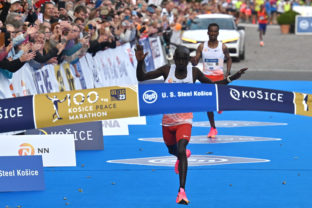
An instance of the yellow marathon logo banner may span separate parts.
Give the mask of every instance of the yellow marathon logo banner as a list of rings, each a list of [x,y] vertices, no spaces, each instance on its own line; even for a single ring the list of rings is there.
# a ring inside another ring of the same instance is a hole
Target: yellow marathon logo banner
[[[132,117],[139,116],[138,105],[138,85],[123,87],[109,87],[92,89],[71,91],[55,93],[42,94],[34,96],[34,111],[36,128],[39,128],[51,126],[56,126],[77,123],[89,122],[93,121],[110,119]]]
[[[294,95],[295,110],[295,114],[299,115],[308,116],[312,116],[312,94],[308,94],[300,93],[295,92]]]

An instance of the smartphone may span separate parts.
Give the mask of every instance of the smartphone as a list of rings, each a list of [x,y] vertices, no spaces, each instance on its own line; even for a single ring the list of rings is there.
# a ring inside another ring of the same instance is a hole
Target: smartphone
[[[85,30],[83,30],[82,35],[83,33],[83,37],[85,37],[89,36],[89,33]]]
[[[59,1],[58,4],[58,9],[60,10],[62,8],[66,9],[65,8],[65,1]]]
[[[28,10],[32,10],[33,8],[33,4],[32,0],[27,0],[28,6]]]

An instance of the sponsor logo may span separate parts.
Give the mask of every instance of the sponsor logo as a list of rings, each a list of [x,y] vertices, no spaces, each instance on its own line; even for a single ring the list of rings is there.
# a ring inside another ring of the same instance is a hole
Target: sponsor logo
[[[271,160],[263,159],[250,158],[236,157],[225,156],[203,155],[192,155],[188,160],[188,165],[191,166],[200,166],[221,165],[230,164],[249,163],[253,163],[268,162]],[[130,164],[138,165],[159,166],[166,166],[171,167],[175,165],[176,161],[176,157],[170,156],[165,156],[163,157],[159,157],[139,158],[129,159],[113,160],[106,161],[109,163]]]
[[[149,103],[147,104],[151,104],[157,101],[158,95],[154,90],[149,90],[145,92],[144,91],[143,98],[144,102]]]
[[[20,156],[27,155],[33,155],[35,154],[35,150],[33,146],[31,144],[27,143],[24,143],[20,145],[20,150],[19,148],[18,153]]]
[[[230,94],[231,98],[235,100],[240,101],[244,99],[254,99],[270,101],[283,103],[284,102],[283,99],[284,94],[282,93],[271,92],[262,90],[240,90],[242,91],[232,88],[230,88]]]
[[[112,89],[111,91],[110,89],[111,100],[114,101],[119,101],[126,100],[126,89]]]
[[[50,152],[49,148],[41,148],[43,147],[37,148],[35,151],[35,149],[31,144],[27,143],[24,143],[20,145],[20,149],[18,150],[18,154],[21,156],[27,155],[44,154],[49,154]]]
[[[303,30],[307,30],[309,27],[309,21],[305,20],[301,20],[299,23],[299,27]]]

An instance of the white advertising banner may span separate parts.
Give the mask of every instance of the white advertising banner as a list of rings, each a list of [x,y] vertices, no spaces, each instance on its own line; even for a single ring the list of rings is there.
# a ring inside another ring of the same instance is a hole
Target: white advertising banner
[[[23,135],[19,136],[13,135],[8,136],[0,135],[0,156],[14,156],[37,155],[42,155],[43,165],[45,167],[76,166],[76,159],[75,150],[74,135]]]
[[[110,120],[104,120],[102,121],[103,129],[103,136],[121,135],[129,135],[129,133],[128,124],[126,120],[118,119],[112,119]]]
[[[0,72],[0,99],[9,98],[13,97],[12,96],[12,93],[10,89],[10,80],[8,79]]]
[[[32,69],[27,62],[21,69],[14,73],[14,75],[12,78],[12,84],[13,90],[16,96],[17,97],[30,95],[37,94],[37,92],[33,78],[32,73]]]
[[[93,74],[92,73],[93,71],[91,67],[94,67],[94,63],[93,62],[89,64],[87,58],[88,56],[91,61],[92,57],[91,54],[86,54],[85,56],[79,59],[79,61],[84,78],[86,81],[86,89],[94,88]]]
[[[89,66],[89,70],[90,68],[91,70],[92,71],[88,72],[92,74],[93,81],[94,83],[94,87],[96,88],[103,87],[103,81],[98,70],[101,66],[98,60],[101,59],[100,55],[98,55],[102,53],[100,52],[98,52],[93,58],[90,54],[89,57],[87,54],[86,59],[86,60]],[[98,57],[100,58],[97,58]]]
[[[113,86],[124,85],[137,84],[136,73],[136,68],[134,64],[134,54],[133,54],[129,44],[125,44],[115,49],[108,49],[104,51],[99,52],[93,57],[96,68],[98,73],[99,79],[103,79],[101,87],[108,86]]]

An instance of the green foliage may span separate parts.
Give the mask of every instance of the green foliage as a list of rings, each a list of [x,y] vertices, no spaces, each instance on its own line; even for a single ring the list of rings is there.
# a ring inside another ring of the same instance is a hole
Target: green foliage
[[[294,25],[295,23],[295,21],[296,15],[300,14],[292,10],[289,11],[285,12],[278,17],[277,20],[277,21],[279,25],[283,24],[287,24]]]

